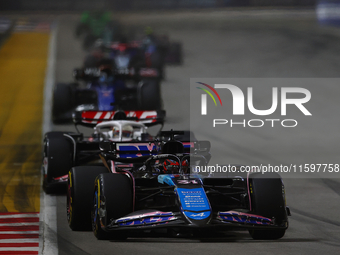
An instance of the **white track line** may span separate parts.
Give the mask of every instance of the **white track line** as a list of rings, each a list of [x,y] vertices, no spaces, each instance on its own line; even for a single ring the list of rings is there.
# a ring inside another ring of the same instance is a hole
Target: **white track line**
[[[5,218],[39,218],[39,213],[34,213],[30,214],[14,214],[4,215],[0,215],[0,219]]]
[[[0,227],[5,226],[31,226],[33,225],[36,226],[41,224],[38,222],[33,222],[31,223],[2,223],[1,222]]]
[[[38,243],[39,241],[38,239],[28,238],[22,238],[20,239],[0,239],[0,243]]]
[[[0,251],[38,251],[39,247],[0,247]]]
[[[39,231],[0,231],[0,234],[39,234]],[[38,240],[35,241],[38,242]]]
[[[41,221],[40,229],[41,233],[39,243],[39,254],[48,255],[58,255],[57,228],[57,205],[56,196],[46,195],[41,188],[40,205],[40,223]],[[47,132],[51,130],[51,120],[50,118],[51,110],[52,92],[55,79],[56,46],[58,26],[56,21],[51,27],[51,34],[49,44],[48,65],[45,79],[44,96],[43,123],[42,132],[42,136]]]

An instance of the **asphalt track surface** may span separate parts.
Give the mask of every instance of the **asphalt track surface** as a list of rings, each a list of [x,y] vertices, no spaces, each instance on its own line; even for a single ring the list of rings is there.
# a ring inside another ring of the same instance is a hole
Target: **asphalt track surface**
[[[207,77],[262,78],[266,77],[297,78],[335,78],[339,76],[340,30],[318,27],[311,11],[303,12],[296,11],[278,12],[263,11],[255,13],[235,11],[231,13],[212,12],[208,13],[165,15],[161,20],[157,14],[144,19],[139,16],[126,18],[126,22],[141,24],[158,20],[155,26],[168,32],[171,37],[183,43],[185,56],[184,65],[179,67],[168,67],[166,71],[166,80],[162,85],[164,107],[167,111],[167,121],[164,129],[188,129],[190,125],[188,97],[190,78]],[[253,241],[247,231],[226,231],[204,239],[186,238],[168,238],[161,234],[155,235],[135,236],[124,241],[97,241],[91,232],[72,232],[67,225],[65,204],[66,200],[65,195],[57,195],[57,221],[59,254],[223,254],[335,254],[339,254],[340,246],[340,179],[296,178],[286,178],[285,182],[287,203],[291,208],[290,226],[283,239],[275,241]],[[243,133],[239,131],[232,131],[224,137],[216,137],[212,134],[200,133],[212,142],[213,151],[225,151],[226,159],[232,163],[255,162],[290,162],[312,163],[316,156],[319,163],[334,163],[338,160],[339,144],[339,136],[337,132],[339,125],[337,110],[339,106],[338,96],[340,89],[334,86],[330,90],[321,86],[313,89],[313,95],[318,95],[317,105],[312,106],[314,116],[325,116],[316,124],[299,129],[292,137],[288,131],[281,133],[274,151],[265,148],[266,143],[272,144],[270,149],[274,148],[272,141],[273,136],[260,131]],[[80,44],[72,37],[77,19],[66,15],[59,22],[57,40],[56,81],[67,82],[71,80],[71,72],[73,68],[81,65],[84,54],[80,49]],[[292,144],[279,145],[285,135],[294,140]],[[53,126],[53,130],[74,130],[69,126]],[[328,115],[324,108],[324,104],[332,109]]]

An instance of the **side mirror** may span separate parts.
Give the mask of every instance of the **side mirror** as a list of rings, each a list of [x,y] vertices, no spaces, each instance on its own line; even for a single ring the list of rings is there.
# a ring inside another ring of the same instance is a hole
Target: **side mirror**
[[[102,141],[104,142],[100,142],[99,147],[100,150],[105,152],[112,151],[112,149],[111,142],[109,141]]]
[[[73,72],[73,74],[72,74],[75,80],[79,80],[84,77],[84,73],[83,70],[79,69],[74,69]]]
[[[199,141],[198,144],[198,150],[202,152],[204,151],[209,152],[211,147],[211,145],[210,141]]]

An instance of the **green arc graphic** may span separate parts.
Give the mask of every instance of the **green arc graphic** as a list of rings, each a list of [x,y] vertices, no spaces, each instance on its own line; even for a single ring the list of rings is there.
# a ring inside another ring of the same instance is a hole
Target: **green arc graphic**
[[[216,101],[213,96],[208,90],[198,87],[197,88],[202,90],[206,92],[206,93],[210,95],[210,96],[213,100],[215,104],[216,107],[217,105]]]

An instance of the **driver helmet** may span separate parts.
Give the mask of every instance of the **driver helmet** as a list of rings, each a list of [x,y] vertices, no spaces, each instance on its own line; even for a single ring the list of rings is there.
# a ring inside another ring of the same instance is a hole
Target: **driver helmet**
[[[99,81],[104,83],[105,82],[111,82],[112,80],[112,72],[110,66],[111,65],[101,65],[99,68],[100,72]]]
[[[153,29],[149,26],[145,27],[145,31],[144,29],[145,35],[149,35],[153,34]]]
[[[99,81],[103,83],[108,81],[108,78],[107,73],[101,73],[99,77]]]
[[[133,127],[130,125],[125,125],[127,126],[123,126],[122,131],[122,137],[125,138],[132,138],[133,136]]]
[[[163,172],[166,174],[178,174],[179,172],[180,167],[178,162],[174,160],[169,159],[165,159],[163,165]]]
[[[133,136],[133,127],[130,125],[126,125],[122,127],[122,138],[132,138]],[[119,135],[120,131],[119,127],[115,126],[112,127],[111,138],[119,138]]]

